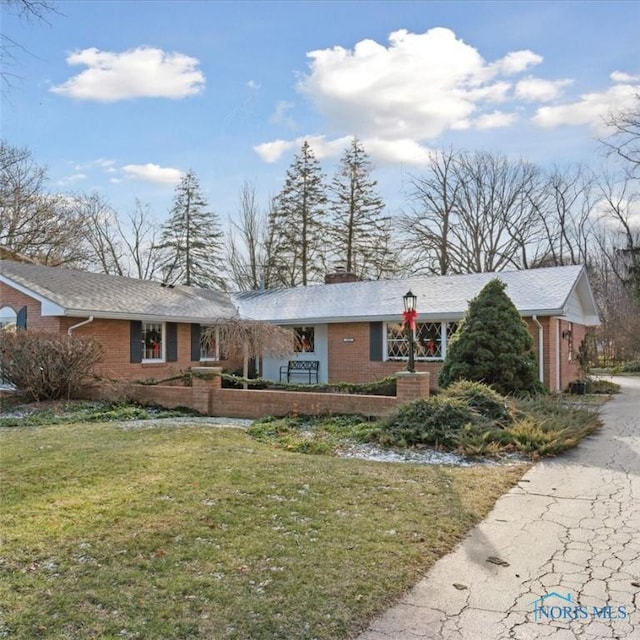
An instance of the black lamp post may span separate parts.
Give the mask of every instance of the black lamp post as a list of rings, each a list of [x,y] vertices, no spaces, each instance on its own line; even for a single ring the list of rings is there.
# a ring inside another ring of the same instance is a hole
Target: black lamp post
[[[404,307],[405,311],[404,313],[405,323],[409,345],[409,357],[407,367],[407,371],[411,373],[415,372],[414,354],[415,348],[415,341],[414,330],[415,324],[417,295],[415,295],[409,290],[403,297]]]

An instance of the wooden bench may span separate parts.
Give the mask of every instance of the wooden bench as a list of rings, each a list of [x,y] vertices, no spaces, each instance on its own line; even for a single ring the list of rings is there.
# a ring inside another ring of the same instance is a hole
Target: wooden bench
[[[319,365],[319,361],[307,360],[290,360],[288,364],[280,367],[280,381],[281,383],[286,376],[286,382],[291,382],[292,376],[303,376],[307,378],[310,385],[313,382],[318,383]]]

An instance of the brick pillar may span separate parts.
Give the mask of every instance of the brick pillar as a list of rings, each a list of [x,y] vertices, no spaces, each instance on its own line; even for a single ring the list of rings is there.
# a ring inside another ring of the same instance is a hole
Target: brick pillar
[[[221,389],[221,379],[222,367],[195,367],[191,370],[193,375],[192,380],[192,408],[205,415],[212,415],[213,401],[215,393]]]
[[[403,371],[396,373],[397,385],[397,389],[396,396],[398,405],[422,398],[428,398],[430,393],[430,372],[418,372],[412,373]]]

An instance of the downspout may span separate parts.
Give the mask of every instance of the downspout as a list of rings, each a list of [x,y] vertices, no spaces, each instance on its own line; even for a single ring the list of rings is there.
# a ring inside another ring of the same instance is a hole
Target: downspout
[[[544,384],[544,344],[543,327],[537,318],[537,315],[533,315],[532,318],[534,322],[538,328],[538,350],[539,372],[539,379],[542,384]]]
[[[70,335],[71,337],[73,330],[74,330],[84,325],[91,323],[94,319],[93,315],[92,315],[86,320],[76,324],[69,327],[67,332],[69,337]]]

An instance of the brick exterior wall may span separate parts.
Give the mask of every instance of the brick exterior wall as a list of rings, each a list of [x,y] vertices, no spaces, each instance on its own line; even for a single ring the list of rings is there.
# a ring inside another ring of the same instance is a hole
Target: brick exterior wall
[[[0,307],[10,307],[17,313],[22,307],[27,306],[27,328],[32,330],[57,332],[60,331],[60,318],[56,317],[41,317],[41,303],[0,281]]]
[[[370,323],[337,323],[328,325],[328,347],[329,383],[349,382],[362,383],[372,382],[395,374],[406,369],[406,362],[398,361],[371,361],[370,356]],[[437,387],[437,377],[442,364],[438,362],[415,362],[416,371],[430,373],[430,383],[432,389]]]
[[[543,329],[543,373],[545,385],[552,391],[565,391],[570,383],[580,377],[580,369],[577,357],[578,348],[588,329],[583,325],[579,325],[551,317],[537,318]],[[539,331],[538,327],[532,318],[525,318],[534,341],[536,356],[539,352]],[[561,337],[564,331],[571,331],[571,340]],[[556,357],[556,344],[559,344],[558,357]]]
[[[74,335],[95,337],[103,347],[103,357],[95,372],[98,376],[114,379],[143,380],[148,379],[161,379],[177,375],[193,366],[200,366],[200,362],[191,362],[191,326],[187,323],[178,323],[177,328],[178,359],[174,362],[154,363],[130,363],[130,320],[95,319],[90,323],[74,330]],[[27,305],[27,330],[46,331],[65,334],[70,327],[81,322],[87,318],[41,316],[41,303],[34,299],[0,282],[0,307],[10,306],[17,313],[20,308]]]

